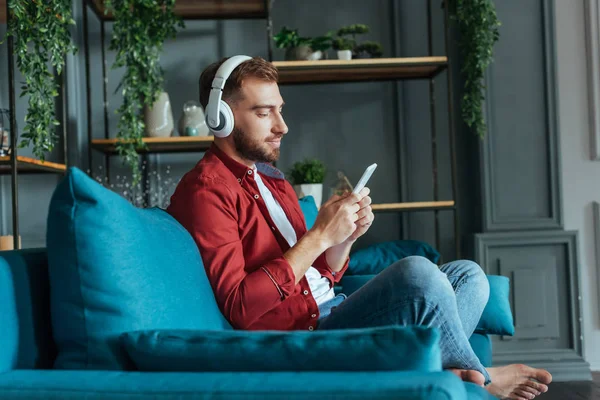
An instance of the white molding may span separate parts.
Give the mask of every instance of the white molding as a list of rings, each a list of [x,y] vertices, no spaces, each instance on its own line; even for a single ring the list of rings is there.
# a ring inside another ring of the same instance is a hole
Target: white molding
[[[586,47],[588,75],[590,121],[591,147],[591,156],[592,160],[600,161],[600,9],[599,0],[585,0]]]

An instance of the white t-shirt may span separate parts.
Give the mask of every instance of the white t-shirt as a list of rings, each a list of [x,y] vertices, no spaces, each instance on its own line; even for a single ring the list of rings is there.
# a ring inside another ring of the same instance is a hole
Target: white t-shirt
[[[297,241],[296,233],[293,228],[281,206],[273,196],[269,189],[265,186],[255,167],[254,172],[255,180],[271,217],[279,230],[291,247],[295,245]],[[312,293],[318,305],[335,297],[334,291],[330,284],[328,279],[322,276],[318,270],[310,266],[305,275],[308,281]]]

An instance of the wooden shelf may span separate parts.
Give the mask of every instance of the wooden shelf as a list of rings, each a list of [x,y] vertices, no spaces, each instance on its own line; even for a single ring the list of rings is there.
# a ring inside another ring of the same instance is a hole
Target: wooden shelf
[[[373,212],[391,212],[414,211],[442,210],[452,209],[456,206],[454,201],[438,201],[436,202],[415,202],[395,203],[373,204],[371,205]]]
[[[57,163],[50,162],[23,156],[17,156],[17,169],[19,173],[64,173],[67,169],[66,165]],[[11,173],[11,164],[12,156],[0,156],[0,174],[5,175]]]
[[[267,19],[267,12],[264,0],[176,0],[175,13],[184,19],[194,20],[195,19]],[[86,0],[92,7],[97,16],[102,20],[110,21],[114,18],[109,12],[108,16],[104,14],[105,9],[103,0]]]
[[[421,57],[417,58],[387,58],[344,60],[291,61],[278,61],[272,63],[279,70],[279,84],[286,84],[345,82],[390,80],[403,79],[421,79],[433,77],[447,67],[447,57]]]
[[[151,138],[143,138],[143,142],[148,146],[146,150],[139,149],[138,153],[174,153],[197,152],[205,151],[210,147],[214,140],[214,136],[193,136],[188,137]],[[113,155],[118,154],[116,149],[117,139],[92,139],[92,147],[97,150],[106,154]]]

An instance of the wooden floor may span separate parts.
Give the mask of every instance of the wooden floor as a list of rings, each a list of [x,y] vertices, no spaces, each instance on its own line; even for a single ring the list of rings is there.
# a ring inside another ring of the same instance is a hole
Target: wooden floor
[[[593,372],[593,381],[581,382],[562,382],[552,383],[550,386],[549,392],[538,397],[541,400],[600,400],[600,372]]]

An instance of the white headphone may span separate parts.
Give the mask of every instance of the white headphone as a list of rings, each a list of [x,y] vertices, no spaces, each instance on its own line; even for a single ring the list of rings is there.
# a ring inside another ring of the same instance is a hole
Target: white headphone
[[[206,123],[211,132],[217,137],[224,138],[231,134],[234,127],[234,116],[232,111],[228,104],[221,99],[226,81],[237,66],[244,62],[253,59],[249,56],[238,55],[229,58],[221,65],[215,75],[212,85],[206,111]]]

